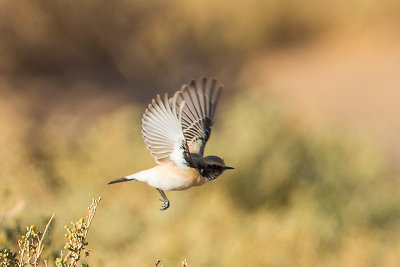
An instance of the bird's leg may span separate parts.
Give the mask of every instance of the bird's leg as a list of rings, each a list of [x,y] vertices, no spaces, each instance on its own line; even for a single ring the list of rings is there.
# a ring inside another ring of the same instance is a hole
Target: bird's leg
[[[169,209],[170,203],[166,195],[163,191],[163,190],[157,188],[157,190],[161,196],[163,198],[159,200],[161,201],[162,206],[160,210],[162,211],[167,209],[168,207]]]

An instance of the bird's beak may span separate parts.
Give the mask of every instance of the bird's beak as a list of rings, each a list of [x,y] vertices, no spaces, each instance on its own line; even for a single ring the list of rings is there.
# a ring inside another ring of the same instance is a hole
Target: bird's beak
[[[223,170],[230,169],[235,169],[233,167],[225,166],[224,165]]]

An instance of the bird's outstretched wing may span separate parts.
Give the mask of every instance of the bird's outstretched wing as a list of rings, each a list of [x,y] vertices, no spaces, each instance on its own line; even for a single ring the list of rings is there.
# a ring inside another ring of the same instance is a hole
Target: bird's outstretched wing
[[[211,132],[215,110],[222,87],[222,85],[217,85],[217,81],[214,79],[208,79],[204,78],[197,82],[193,80],[189,85],[183,85],[179,92],[180,92],[177,99],[176,104],[181,107],[183,102],[185,104],[181,116],[183,134],[187,144],[190,153],[203,155],[206,142],[207,142]]]
[[[142,134],[148,149],[155,159],[157,163],[173,163],[179,166],[188,165],[188,157],[187,159],[188,150],[182,128],[182,114],[185,103],[181,101],[177,105],[177,100],[180,94],[178,91],[172,98],[168,99],[168,95],[165,94],[163,101],[159,95],[150,103],[143,116],[142,121]]]

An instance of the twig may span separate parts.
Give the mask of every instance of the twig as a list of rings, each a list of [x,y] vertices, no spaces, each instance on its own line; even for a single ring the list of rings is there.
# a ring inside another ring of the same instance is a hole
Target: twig
[[[55,215],[55,213],[53,213],[47,224],[39,241],[36,255],[35,257],[34,266],[38,266],[38,261],[41,254],[43,250],[43,243],[44,237]],[[45,263],[47,267],[47,262],[45,262]]]

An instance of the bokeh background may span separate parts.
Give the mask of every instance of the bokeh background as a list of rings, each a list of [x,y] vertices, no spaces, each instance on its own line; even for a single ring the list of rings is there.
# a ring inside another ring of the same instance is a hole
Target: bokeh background
[[[158,258],[167,266],[177,266],[187,257],[190,266],[400,266],[400,260],[400,167],[399,119],[400,107],[400,2],[395,0],[375,1],[259,0],[241,1],[158,1],[136,0],[94,1],[0,0],[0,247],[16,248],[16,242],[26,225],[35,224],[42,227],[54,211],[55,217],[47,243],[46,258],[53,259],[64,245],[63,226],[84,216],[92,197],[103,197],[89,234],[90,257],[85,261],[95,266],[153,266]],[[236,168],[209,184],[186,191],[168,193],[172,207],[160,213],[157,191],[141,183],[106,186],[107,181],[153,166],[155,162],[146,149],[140,133],[142,113],[147,104],[157,93],[174,92],[184,83],[204,76],[215,77],[225,85],[212,134],[205,153],[221,155],[228,164]]]

